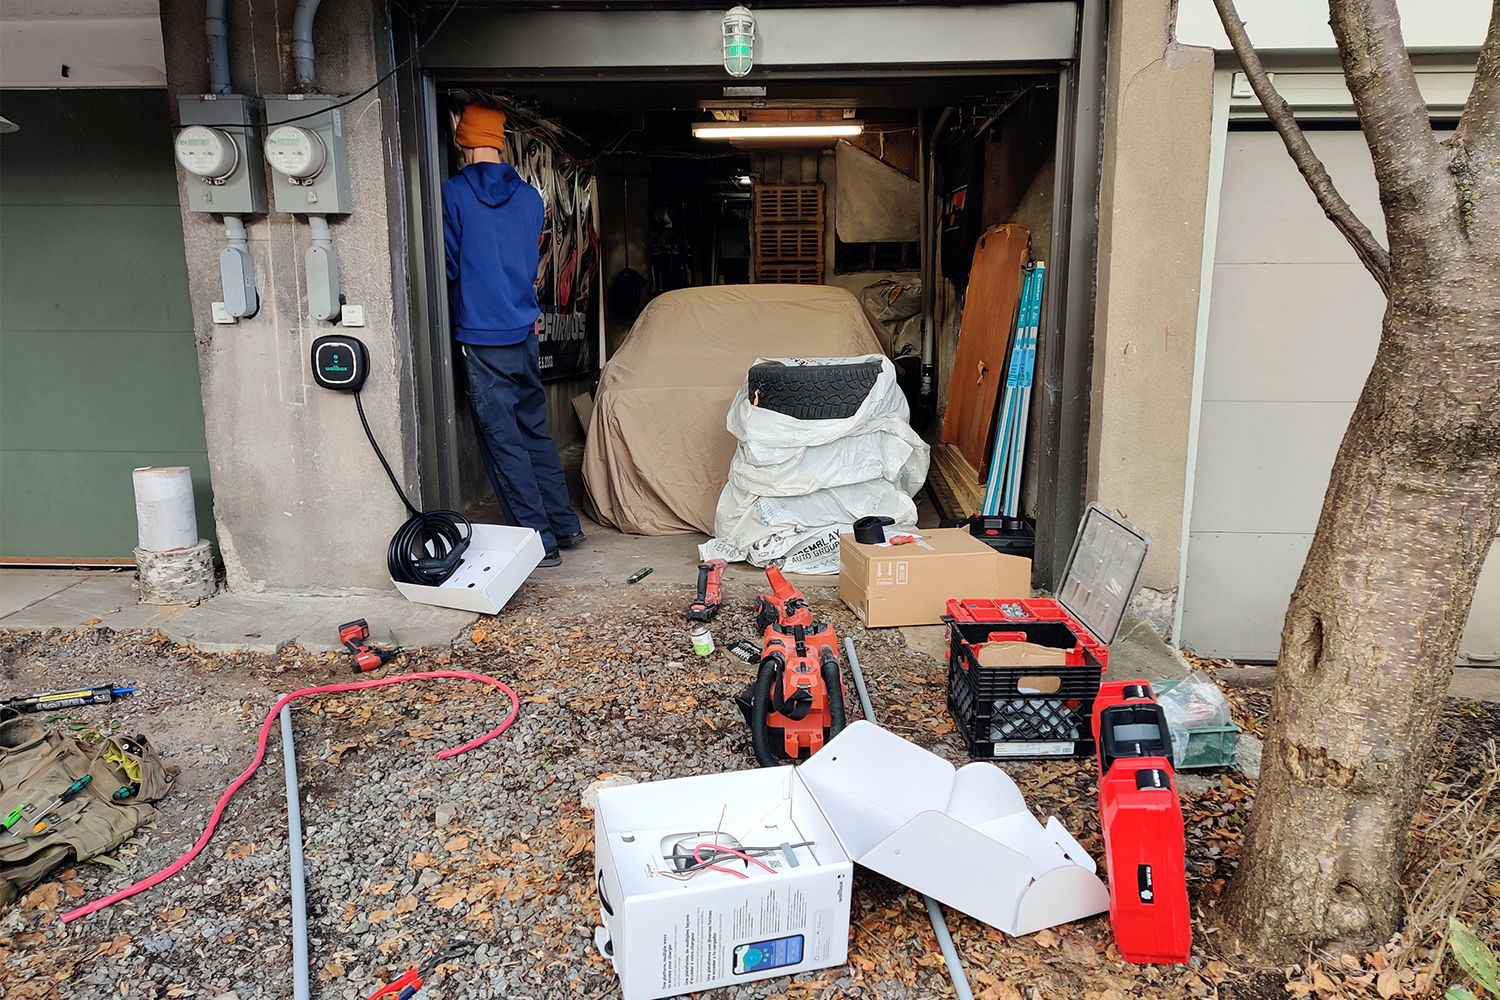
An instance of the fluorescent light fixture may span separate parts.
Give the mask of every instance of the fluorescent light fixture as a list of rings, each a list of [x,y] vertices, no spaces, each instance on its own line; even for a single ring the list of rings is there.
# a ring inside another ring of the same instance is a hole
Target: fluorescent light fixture
[[[714,140],[835,138],[858,136],[864,131],[863,122],[856,120],[837,121],[775,122],[712,122],[696,123],[691,127],[694,138]]]
[[[736,179],[737,183],[743,186],[750,186],[752,183],[752,178],[748,175],[739,175]]]

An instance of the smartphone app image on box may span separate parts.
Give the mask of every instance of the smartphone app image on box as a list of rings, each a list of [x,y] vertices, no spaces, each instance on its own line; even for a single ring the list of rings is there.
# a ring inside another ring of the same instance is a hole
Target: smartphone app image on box
[[[734,948],[734,974],[743,974],[799,964],[803,959],[804,937],[800,934],[769,940],[739,945]]]

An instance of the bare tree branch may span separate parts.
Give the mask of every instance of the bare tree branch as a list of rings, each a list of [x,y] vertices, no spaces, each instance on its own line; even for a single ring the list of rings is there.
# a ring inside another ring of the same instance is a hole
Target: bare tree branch
[[[1389,297],[1390,284],[1390,255],[1338,192],[1324,166],[1311,147],[1285,100],[1276,91],[1248,36],[1232,0],[1214,0],[1226,33],[1255,93],[1282,139],[1289,153],[1327,216],[1344,236],[1364,265]]]
[[[1396,0],[1330,0],[1330,25],[1338,43],[1346,80],[1372,157],[1389,235],[1418,230],[1428,233],[1455,219],[1455,187],[1449,169],[1451,159],[1433,135],[1426,103],[1420,91],[1401,32]]]
[[[1455,138],[1471,155],[1481,160],[1491,159],[1500,143],[1500,0],[1495,1],[1486,38],[1479,56],[1474,84],[1455,133]]]

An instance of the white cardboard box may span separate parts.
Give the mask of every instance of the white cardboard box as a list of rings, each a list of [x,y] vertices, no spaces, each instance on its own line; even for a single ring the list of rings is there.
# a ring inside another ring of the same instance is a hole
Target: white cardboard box
[[[393,581],[400,593],[411,601],[486,614],[498,613],[544,557],[544,549],[538,532],[534,529],[507,525],[473,524],[471,543],[455,573],[437,587]]]
[[[595,939],[620,976],[624,1000],[648,1000],[839,965],[847,961],[852,865],[793,767],[722,773],[599,790],[595,814],[596,874],[603,926]],[[781,856],[766,857],[776,874],[739,863],[745,879],[708,870],[683,883],[659,873],[673,868],[662,847],[689,833],[712,834],[717,828],[751,847],[813,842],[793,851],[798,863],[794,868]]]
[[[1109,894],[1097,875],[1095,862],[1054,817],[1039,823],[1010,777],[994,763],[976,762],[956,770],[949,762],[868,722],[856,721],[800,766],[725,773],[600,790],[595,819],[597,877],[603,925],[595,939],[621,977],[624,1000],[643,1000],[843,964],[847,959],[851,859],[1014,936],[1107,911]],[[709,872],[683,884],[650,872],[669,866],[661,850],[666,831],[712,831],[727,804],[723,829],[750,845],[767,817],[796,828],[818,863],[742,880]],[[805,935],[802,962],[756,973],[734,973],[735,950],[791,934]]]
[[[1044,825],[1030,812],[1018,787],[996,763],[974,761],[957,770],[947,761],[862,719],[851,724],[797,770],[852,860],[1007,933],[1018,936],[1108,910],[1108,891],[1096,874],[1096,862],[1054,817]]]

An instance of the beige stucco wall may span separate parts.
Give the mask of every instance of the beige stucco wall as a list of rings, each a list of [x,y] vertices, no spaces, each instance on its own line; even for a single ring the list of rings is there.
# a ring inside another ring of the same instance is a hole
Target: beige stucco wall
[[[1136,0],[1112,5],[1100,206],[1100,242],[1090,423],[1088,497],[1120,511],[1154,538],[1152,547],[1140,585],[1164,592],[1177,587],[1209,158],[1214,60],[1211,50],[1178,46],[1170,35],[1171,0]]]

